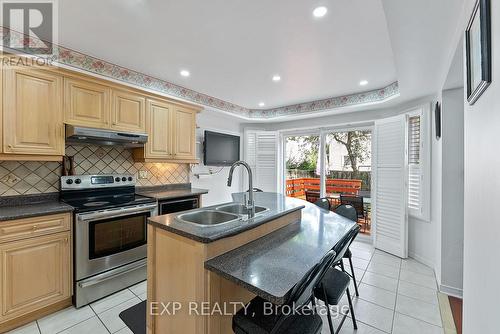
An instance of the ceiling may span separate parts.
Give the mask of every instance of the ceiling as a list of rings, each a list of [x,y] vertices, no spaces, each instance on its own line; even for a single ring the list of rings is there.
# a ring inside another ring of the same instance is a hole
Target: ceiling
[[[156,77],[249,109],[272,108],[368,91],[385,87],[398,80],[397,73],[383,6],[381,0],[318,0],[252,0],[213,0],[209,1],[191,0],[166,1],[162,0],[74,0],[59,2],[59,44],[98,58]],[[321,19],[313,18],[312,10],[321,4],[328,7],[328,14]],[[179,74],[182,69],[190,70],[191,75],[187,79]],[[272,82],[272,76],[279,73],[281,82]],[[367,80],[369,85],[359,86],[360,80]],[[264,101],[264,108],[258,105]]]
[[[458,41],[455,37],[462,34],[459,17],[465,13],[463,1],[451,0],[424,0],[412,1],[390,0],[274,0],[232,1],[168,0],[75,0],[59,2],[59,44],[89,56],[73,58],[83,60],[77,65],[68,57],[63,63],[93,71],[92,65],[100,59],[119,66],[107,66],[108,73],[94,72],[120,80],[115,74],[122,73],[123,67],[139,72],[130,83],[168,95],[203,105],[209,110],[219,110],[248,121],[276,121],[323,116],[336,113],[391,107],[434,94],[442,89],[452,63],[460,67],[460,58],[453,62]],[[319,19],[312,16],[313,9],[322,5],[328,8],[327,15]],[[189,70],[191,75],[185,78],[180,75],[180,70]],[[272,76],[281,75],[281,81],[273,83]],[[368,85],[360,86],[360,80],[368,80]],[[455,77],[455,82],[460,82],[461,77]]]

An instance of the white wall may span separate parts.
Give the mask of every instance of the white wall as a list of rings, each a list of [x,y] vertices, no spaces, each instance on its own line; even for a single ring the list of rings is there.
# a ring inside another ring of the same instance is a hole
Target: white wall
[[[463,329],[465,334],[491,334],[499,332],[498,318],[500,307],[498,303],[500,299],[500,290],[498,286],[500,281],[500,266],[499,262],[500,250],[500,219],[497,213],[500,202],[500,156],[499,152],[500,116],[500,1],[491,1],[492,45],[493,76],[491,85],[472,107],[465,103],[465,153],[464,256],[464,318]],[[468,1],[467,18],[472,11],[473,1]],[[465,30],[466,20],[462,26]]]
[[[441,250],[440,254],[441,262],[440,285],[441,291],[458,296],[462,296],[463,278],[463,255],[464,221],[464,108],[463,100],[464,96],[463,88],[443,90],[442,101],[442,190],[441,233],[440,237],[441,243]]]
[[[207,130],[231,134],[238,135],[243,139],[241,128],[241,122],[236,118],[224,115],[218,112],[208,110],[204,110],[197,116],[197,155],[202,163],[198,166],[193,167],[190,176],[191,187],[207,189],[209,190],[208,194],[203,195],[203,206],[208,206],[222,203],[232,201],[231,195],[232,193],[241,191],[242,184],[241,180],[242,172],[241,168],[236,169],[233,178],[233,182],[231,187],[227,187],[227,180],[229,172],[229,167],[208,167],[203,165],[203,139],[204,131]],[[211,171],[215,174],[198,179],[194,174],[200,173],[205,174]],[[240,157],[243,158],[242,154],[243,140],[240,143]]]

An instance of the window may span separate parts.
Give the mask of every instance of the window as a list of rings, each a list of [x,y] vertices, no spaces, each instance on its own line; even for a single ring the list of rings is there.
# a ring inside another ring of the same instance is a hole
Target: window
[[[408,197],[408,208],[418,213],[421,211],[421,178],[420,153],[421,149],[420,130],[420,116],[411,116],[408,120],[408,162],[409,166],[408,189],[409,192]]]
[[[428,176],[430,176],[428,151],[426,146],[427,144],[424,139],[426,131],[425,124],[424,109],[420,109],[408,114],[407,122],[408,134],[408,146],[407,150],[408,158],[408,209],[410,215],[423,220],[429,220],[429,208],[430,204],[429,199],[430,185]]]

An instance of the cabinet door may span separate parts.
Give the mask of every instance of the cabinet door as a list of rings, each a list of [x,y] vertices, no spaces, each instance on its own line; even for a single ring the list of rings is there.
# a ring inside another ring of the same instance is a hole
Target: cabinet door
[[[196,118],[196,111],[178,106],[174,106],[173,112],[174,128],[171,130],[174,136],[173,143],[173,149],[174,159],[196,159],[195,144]]]
[[[64,129],[63,118],[62,77],[47,71],[28,69],[6,69],[4,73],[3,110],[4,153],[40,155],[64,155]]]
[[[172,156],[172,105],[156,100],[148,100],[147,103],[146,121],[147,125],[148,141],[146,145],[144,154],[146,159],[170,159]]]
[[[1,320],[3,321],[20,316],[66,299],[71,296],[71,248],[70,231],[51,235],[7,243],[0,244],[0,268],[1,272],[0,283],[2,296],[1,305]]]
[[[111,108],[110,105],[110,97],[111,91],[108,87],[91,82],[82,80],[65,78],[65,122],[69,124],[87,127],[102,128],[109,128],[109,121]]]
[[[146,129],[145,122],[145,98],[142,96],[131,92],[116,90],[114,90],[112,94],[113,103],[112,104],[112,129],[116,130],[136,132],[144,133]]]

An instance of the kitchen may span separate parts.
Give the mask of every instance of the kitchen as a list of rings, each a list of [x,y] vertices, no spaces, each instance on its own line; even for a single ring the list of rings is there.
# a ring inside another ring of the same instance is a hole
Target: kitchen
[[[475,151],[495,141],[475,123],[488,111],[482,100],[495,104],[488,55],[497,43],[488,35],[498,33],[492,0],[398,2],[389,0],[339,2],[335,1],[218,2],[139,0],[108,1],[0,0],[2,47],[0,67],[0,334],[141,333],[458,333],[478,330],[482,302],[492,306],[494,293],[487,291],[499,271],[477,260],[481,248],[494,252],[494,242],[478,242],[494,235],[497,227],[484,218],[488,233],[480,238],[471,224],[475,213],[471,196],[491,205],[490,188],[476,177],[483,174],[492,185],[497,177],[479,166],[495,166],[495,155]],[[481,31],[481,48],[484,70],[471,71],[470,35]],[[485,75],[477,91],[471,92],[471,75]],[[305,314],[285,314],[288,306]]]

